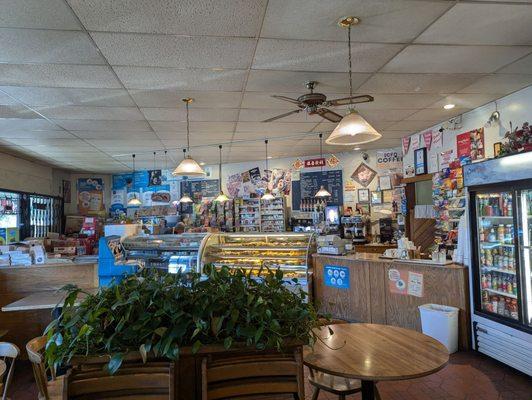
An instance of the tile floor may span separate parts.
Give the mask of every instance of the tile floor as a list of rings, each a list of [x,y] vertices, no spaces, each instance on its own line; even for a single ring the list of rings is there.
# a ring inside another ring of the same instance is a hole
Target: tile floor
[[[462,352],[452,355],[449,365],[434,375],[409,381],[383,382],[378,385],[382,400],[532,400],[532,378],[518,372],[494,360],[475,352]],[[19,361],[16,367],[14,380],[9,395],[12,400],[37,400],[36,390],[29,362]],[[319,400],[337,400],[336,396],[321,392]],[[312,391],[311,387],[307,385],[306,391],[307,399],[311,399]],[[351,400],[360,399],[360,394],[347,397]]]

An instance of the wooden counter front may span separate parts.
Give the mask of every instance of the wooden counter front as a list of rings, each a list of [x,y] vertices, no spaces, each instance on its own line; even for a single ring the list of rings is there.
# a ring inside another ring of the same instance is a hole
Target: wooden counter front
[[[436,266],[405,261],[380,259],[376,254],[358,253],[354,255],[342,256],[314,255],[314,298],[320,313],[329,313],[333,317],[350,321],[386,324],[421,331],[421,326],[418,306],[429,303],[443,304],[459,308],[459,348],[465,350],[470,348],[469,297],[468,269],[456,264]],[[388,275],[390,269],[423,274],[423,292],[421,297],[391,292]],[[341,289],[324,285],[324,265],[340,266],[349,268],[349,289]]]
[[[98,286],[98,265],[94,263],[86,263],[82,264],[49,264],[14,267],[0,267],[0,308],[6,305],[30,295],[42,292],[56,291],[67,284],[75,284],[82,288],[87,289]],[[0,312],[0,328],[9,330],[7,334],[2,340],[14,343],[21,349],[21,355],[25,357],[24,349],[27,342],[34,337],[42,335],[44,329],[51,320],[51,310],[33,310],[24,311]]]

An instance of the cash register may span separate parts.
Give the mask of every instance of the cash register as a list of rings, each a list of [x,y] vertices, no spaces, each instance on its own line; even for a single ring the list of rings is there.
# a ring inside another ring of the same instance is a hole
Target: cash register
[[[341,255],[345,255],[347,251],[346,247],[349,243],[345,240],[336,235],[327,235],[323,236],[319,236],[317,239],[317,252],[320,254]]]

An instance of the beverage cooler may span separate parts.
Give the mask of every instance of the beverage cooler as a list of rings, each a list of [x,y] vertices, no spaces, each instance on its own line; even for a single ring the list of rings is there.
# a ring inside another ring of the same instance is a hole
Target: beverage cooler
[[[471,268],[473,323],[474,344],[477,350],[532,376],[532,278],[531,274],[532,254],[532,163],[532,154],[528,153],[528,160],[522,155],[509,156],[464,166],[464,182],[470,192],[469,213],[471,226],[472,264]]]

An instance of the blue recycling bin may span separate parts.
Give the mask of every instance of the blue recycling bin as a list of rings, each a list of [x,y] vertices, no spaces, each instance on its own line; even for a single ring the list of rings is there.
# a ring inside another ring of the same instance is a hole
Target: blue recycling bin
[[[137,271],[138,265],[124,265],[125,257],[123,247],[120,241],[120,236],[116,235],[110,236],[99,238],[99,261],[98,265],[99,285],[101,287],[107,287],[120,282],[127,275],[135,273]]]

